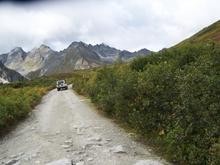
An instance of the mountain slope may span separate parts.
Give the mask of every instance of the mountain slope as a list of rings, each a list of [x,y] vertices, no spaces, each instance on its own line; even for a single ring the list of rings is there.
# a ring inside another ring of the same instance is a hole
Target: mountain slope
[[[6,67],[0,62],[0,83],[12,82],[25,80],[25,79],[22,75],[17,72],[13,70],[9,69]]]
[[[217,43],[219,43],[220,45],[220,20],[207,27],[203,29],[191,37],[183,41],[176,46],[180,46],[184,44],[191,43],[206,42],[211,41]]]
[[[47,73],[48,68],[51,68],[57,64],[59,59],[59,52],[57,52],[53,50],[49,47],[45,45],[41,45],[39,48],[35,48],[30,51],[27,56],[23,64],[23,68],[26,70],[25,75],[26,75],[31,72],[34,72],[38,70],[41,70],[40,75],[44,75],[46,71]]]
[[[4,64],[7,60],[8,56],[8,54],[3,54],[1,55],[0,56],[0,62]]]
[[[213,24],[205,28],[198,33],[194,35],[191,39],[191,40],[196,41],[206,41],[211,40],[216,42],[220,42],[220,21],[218,21]]]
[[[26,76],[31,78],[40,76],[45,75],[49,75],[57,73],[68,73],[73,71],[74,70],[83,69],[87,69],[104,65],[99,56],[88,47],[85,43],[79,42],[73,42],[68,48],[60,52],[57,52],[57,54],[50,57],[41,68],[40,68],[30,73]]]

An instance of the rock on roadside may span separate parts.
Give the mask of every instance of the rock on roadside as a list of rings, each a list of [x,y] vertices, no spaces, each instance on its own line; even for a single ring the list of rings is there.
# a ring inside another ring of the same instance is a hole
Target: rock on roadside
[[[115,147],[111,148],[111,151],[114,153],[128,153],[124,150],[126,149],[121,145],[117,145],[119,146],[113,146]]]
[[[159,162],[160,161],[151,160],[140,160],[133,165],[164,165]]]
[[[69,159],[65,158],[58,160],[45,164],[48,165],[70,165],[71,163],[71,161]]]

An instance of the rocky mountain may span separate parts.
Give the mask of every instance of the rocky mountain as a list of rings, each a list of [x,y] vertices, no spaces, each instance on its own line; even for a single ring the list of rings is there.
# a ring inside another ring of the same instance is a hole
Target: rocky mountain
[[[4,65],[1,61],[0,63],[0,83],[5,83],[19,81],[25,80],[27,78],[25,78],[20,74],[17,72],[13,70],[9,69],[6,67]]]
[[[52,49],[45,45],[41,45],[39,48],[35,48],[31,50],[31,51],[27,53],[27,56],[23,63],[23,67],[26,71],[24,75],[26,75],[30,73],[31,72],[40,71],[39,74],[39,76],[45,75],[45,73],[50,69],[54,69],[52,68],[60,66],[56,64],[60,63],[59,62],[61,58],[60,54]]]
[[[113,63],[114,60],[115,62],[118,58],[120,52],[121,51],[117,49],[109,46],[103,43],[102,44],[92,45],[91,44],[87,46],[92,50],[92,51],[99,55],[99,56],[104,63]]]
[[[18,47],[14,49],[10,52],[11,53],[5,54],[5,58],[4,61],[0,61],[3,63],[4,63],[4,65],[11,69],[16,70],[18,72],[22,73],[22,64],[27,55],[26,52],[24,52],[22,48]]]
[[[0,56],[0,61],[1,63],[5,63],[7,60],[8,54],[3,54],[1,55]]]
[[[138,51],[134,52],[130,52],[126,50],[122,50],[122,51],[118,49],[111,47],[103,43],[102,44],[94,45],[95,46],[89,45],[90,49],[91,49],[98,54],[103,61],[109,63],[107,62],[111,63],[115,62],[119,57],[122,61],[126,61],[128,60],[136,57],[139,56],[149,55],[152,52],[147,49],[142,49]]]
[[[74,71],[72,70],[87,69],[100,66],[105,64],[98,55],[89,48],[85,43],[79,42],[73,42],[69,47],[60,52],[56,52],[55,55],[51,55],[45,62],[44,66],[38,69],[27,74],[27,77],[33,78],[33,77],[45,75],[50,75],[56,73],[66,73]]]
[[[131,52],[124,50],[119,53],[119,57],[123,60],[121,61],[133,60],[131,59],[135,58],[139,56],[143,56],[148,55],[152,52],[147,49],[142,49],[140,50],[135,52]]]
[[[100,44],[94,45],[88,44],[81,42],[72,42],[67,48],[62,51],[58,52],[53,50],[49,47],[45,45],[41,45],[39,48],[35,48],[28,52],[23,51],[20,47],[13,49],[10,53],[0,55],[0,61],[7,67],[11,69],[15,70],[25,76],[29,77],[33,77],[45,75],[49,75],[57,73],[66,73],[71,72],[78,69],[87,69],[104,65],[108,64],[112,64],[119,59],[122,61],[128,61],[138,56],[147,55],[151,53],[148,49],[142,49],[136,52],[131,52],[124,50],[122,51],[118,49],[109,46],[105,44]]]
[[[40,69],[46,67],[44,66],[50,67],[58,58],[59,53],[55,51],[54,51],[47,46],[46,45],[42,45],[38,48],[35,48],[28,52],[27,53],[22,50],[22,48],[18,47],[12,50],[10,53],[6,54],[0,55],[0,60],[5,66],[18,72],[23,75],[27,75],[29,73]]]

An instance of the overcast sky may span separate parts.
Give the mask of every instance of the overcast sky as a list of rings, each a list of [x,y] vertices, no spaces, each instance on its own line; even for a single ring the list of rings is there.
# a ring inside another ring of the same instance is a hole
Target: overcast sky
[[[22,47],[27,51],[42,44],[45,44],[56,50],[60,50],[66,48],[72,41],[81,41],[93,44],[104,43],[117,48],[133,51],[141,48],[145,48],[156,51],[165,47],[169,47],[190,36],[204,27],[220,19],[220,4],[219,0],[43,0],[37,2],[35,1],[19,3],[15,3],[10,1],[0,2],[0,53],[5,53],[18,46]]]

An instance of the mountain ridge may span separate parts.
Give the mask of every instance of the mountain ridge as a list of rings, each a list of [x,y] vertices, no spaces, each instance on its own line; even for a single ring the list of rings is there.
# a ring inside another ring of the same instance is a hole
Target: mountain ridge
[[[0,61],[7,67],[16,71],[25,76],[33,77],[33,75],[37,76],[50,75],[56,73],[66,73],[71,72],[74,70],[83,69],[87,69],[104,65],[112,64],[120,58],[122,62],[123,61],[128,61],[138,56],[147,55],[152,52],[145,48],[135,52],[131,52],[114,48],[102,43],[103,44],[90,45],[92,44],[87,44],[81,41],[79,42],[74,41],[66,49],[59,51],[55,51],[48,46],[43,44],[38,47],[36,47],[26,53],[21,47],[17,47],[13,49],[8,53],[0,55]]]

